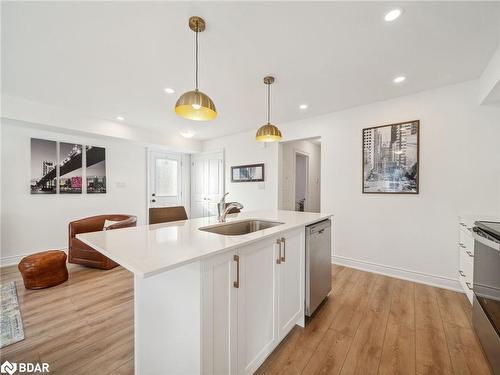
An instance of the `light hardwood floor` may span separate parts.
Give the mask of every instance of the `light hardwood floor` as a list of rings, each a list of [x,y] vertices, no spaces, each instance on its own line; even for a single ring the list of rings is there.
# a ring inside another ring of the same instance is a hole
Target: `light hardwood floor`
[[[296,327],[257,371],[261,374],[492,374],[471,325],[471,307],[464,294],[338,266],[332,266],[333,292],[304,328]],[[16,280],[25,330],[25,340],[0,350],[2,360],[49,362],[52,374],[133,374],[133,277],[129,272],[119,267],[107,272],[71,265],[69,282],[56,287],[38,291],[25,291],[17,268],[11,267],[2,269],[1,282]]]
[[[17,362],[49,362],[51,374],[133,374],[133,274],[120,267],[107,271],[98,270],[69,264],[70,279],[65,283],[51,288],[40,290],[25,290],[21,277],[15,266],[2,269],[1,278],[2,284],[15,279],[25,331],[25,340],[0,349],[2,359]]]

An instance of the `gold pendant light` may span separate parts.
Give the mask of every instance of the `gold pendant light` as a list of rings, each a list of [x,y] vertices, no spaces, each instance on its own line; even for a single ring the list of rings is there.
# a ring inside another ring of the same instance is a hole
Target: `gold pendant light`
[[[198,90],[198,33],[205,30],[205,21],[200,17],[194,16],[189,18],[189,27],[196,33],[195,44],[195,90],[189,91],[181,95],[176,104],[175,111],[178,116],[197,121],[206,121],[216,119],[217,113],[215,105],[208,95]]]
[[[281,131],[274,125],[270,123],[270,85],[274,83],[274,77],[270,76],[266,76],[264,79],[264,82],[267,86],[267,123],[259,128],[256,134],[256,140],[262,142],[272,142],[281,141],[282,137]]]

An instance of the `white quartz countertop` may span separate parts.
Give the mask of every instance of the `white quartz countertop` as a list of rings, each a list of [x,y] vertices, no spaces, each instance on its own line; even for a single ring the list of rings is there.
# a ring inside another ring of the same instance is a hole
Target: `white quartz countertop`
[[[271,211],[251,211],[227,216],[227,222],[254,219],[283,222],[283,224],[270,228],[243,235],[229,236],[202,231],[198,228],[218,224],[216,217],[201,218],[174,222],[82,234],[78,234],[77,238],[140,277],[148,277],[226,251],[243,246],[288,230],[308,225],[329,218],[331,214],[275,210]]]

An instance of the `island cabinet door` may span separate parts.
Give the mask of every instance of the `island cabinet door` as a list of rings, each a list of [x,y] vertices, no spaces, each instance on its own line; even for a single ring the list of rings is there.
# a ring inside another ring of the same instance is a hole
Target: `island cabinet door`
[[[202,336],[201,345],[202,369],[201,373],[205,375],[231,375],[237,372],[237,289],[235,285],[236,280],[237,258],[236,251],[232,251],[204,260],[201,265],[201,312],[201,328]]]
[[[304,252],[305,241],[304,234],[304,229],[285,233],[280,239],[280,243],[278,249],[281,260],[277,267],[278,273],[278,287],[279,291],[278,296],[278,318],[279,340],[283,339],[298,322],[303,324],[304,314],[304,279],[305,281]]]
[[[267,239],[245,247],[238,250],[239,262],[238,309],[238,326],[237,330],[238,346],[238,374],[251,374],[259,367],[278,342],[278,330],[276,325],[277,319],[277,300],[276,296],[277,278],[277,237],[272,239]]]

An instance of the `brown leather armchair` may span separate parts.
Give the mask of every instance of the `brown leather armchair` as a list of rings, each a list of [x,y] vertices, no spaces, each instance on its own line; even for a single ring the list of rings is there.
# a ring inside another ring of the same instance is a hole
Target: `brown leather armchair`
[[[116,221],[120,222],[108,226],[106,230],[116,229],[136,226],[137,220],[136,216],[130,215],[112,214],[110,215],[100,215],[86,218],[75,221],[69,223],[68,230],[69,234],[68,255],[68,262],[82,265],[90,267],[108,270],[117,266],[118,264],[76,238],[77,234],[102,231],[104,226],[105,220]]]

